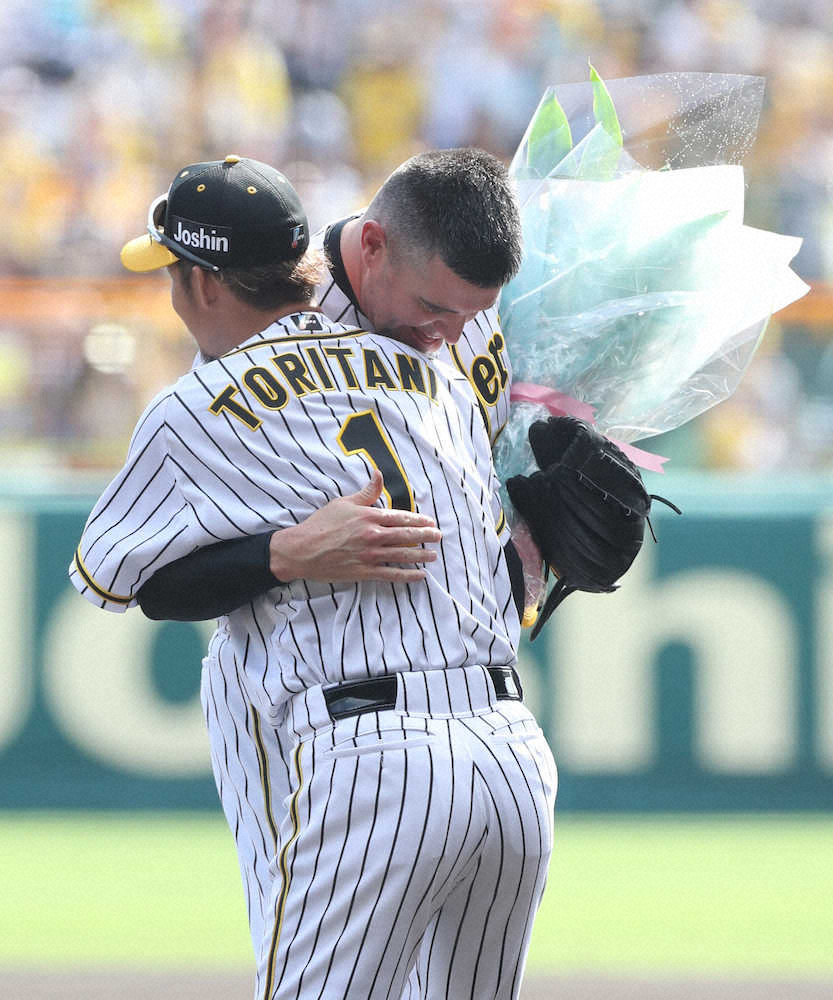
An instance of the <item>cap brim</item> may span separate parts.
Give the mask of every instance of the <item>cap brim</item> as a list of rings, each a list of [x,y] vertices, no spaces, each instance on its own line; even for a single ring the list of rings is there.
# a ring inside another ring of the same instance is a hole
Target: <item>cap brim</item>
[[[120,254],[122,263],[125,268],[134,272],[147,272],[165,267],[177,262],[179,258],[172,253],[169,249],[151,238],[148,233],[131,240],[123,246]]]

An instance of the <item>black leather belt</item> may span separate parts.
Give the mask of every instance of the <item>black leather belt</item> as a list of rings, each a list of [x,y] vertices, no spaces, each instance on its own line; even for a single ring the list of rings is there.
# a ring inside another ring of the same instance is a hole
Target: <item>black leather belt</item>
[[[331,718],[338,719],[357,715],[367,712],[395,708],[397,693],[397,679],[394,674],[361,680],[345,682],[322,689]],[[508,667],[488,667],[487,670],[492,680],[498,699],[521,701],[523,694],[519,678],[515,670]]]

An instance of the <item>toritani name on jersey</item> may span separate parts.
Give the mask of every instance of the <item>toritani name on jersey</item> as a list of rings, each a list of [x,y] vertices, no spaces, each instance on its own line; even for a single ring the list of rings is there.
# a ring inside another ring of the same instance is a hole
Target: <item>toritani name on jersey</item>
[[[111,611],[135,605],[137,590],[157,569],[204,545],[298,524],[332,499],[360,491],[376,467],[383,473],[386,505],[423,512],[434,519],[443,534],[438,555],[419,584],[289,582],[223,618],[239,664],[266,712],[276,711],[288,696],[309,686],[411,669],[513,663],[520,629],[502,548],[508,538],[488,441],[469,382],[451,364],[379,335],[340,327],[318,313],[288,316],[220,358],[192,370],[149,404],[134,433],[125,467],[104,492],[87,522],[71,573],[73,584],[92,602]]]

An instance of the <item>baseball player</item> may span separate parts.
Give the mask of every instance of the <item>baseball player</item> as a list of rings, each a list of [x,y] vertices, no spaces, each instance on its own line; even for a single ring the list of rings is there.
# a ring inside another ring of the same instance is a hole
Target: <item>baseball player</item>
[[[313,246],[325,250],[329,268],[315,295],[321,307],[331,318],[369,329],[396,328],[422,350],[436,348],[438,355],[466,374],[473,387],[481,416],[493,439],[507,418],[510,371],[494,307],[473,314],[470,300],[484,280],[489,288],[488,303],[520,259],[520,229],[514,199],[501,163],[480,150],[466,149],[420,154],[395,171],[362,214],[336,222],[313,238]],[[259,946],[274,871],[273,860],[282,804],[287,799],[291,769],[287,738],[280,728],[264,724],[248,701],[238,679],[238,669],[228,647],[217,640],[204,663],[203,689],[214,771],[225,813],[236,840],[254,948]],[[293,542],[313,519],[297,527],[203,549],[158,571],[138,592],[141,608],[152,618],[207,619],[240,606],[280,580],[302,579],[327,582],[406,570],[377,562],[395,562],[398,556],[367,543],[345,575],[336,576],[345,553],[331,546],[319,559],[315,539],[305,534],[298,545]],[[373,504],[382,492],[378,480],[364,491],[362,503]],[[359,526],[341,535],[343,546],[359,544]],[[489,259],[494,257],[510,261],[489,273]],[[440,939],[456,928],[435,928]],[[335,505],[329,504],[314,516],[327,515]],[[369,506],[374,515],[396,513]]]
[[[289,529],[346,493],[357,496],[374,469],[383,472],[386,502],[397,509],[426,511],[442,530],[442,540],[422,582],[324,583],[299,579],[271,590],[221,618],[207,661],[204,700],[210,725],[218,684],[235,671],[250,744],[258,751],[254,804],[274,838],[259,940],[257,997],[400,997],[419,949],[431,945],[418,987],[422,996],[517,997],[533,915],[543,889],[551,842],[555,768],[538,726],[522,704],[513,667],[519,624],[504,552],[508,532],[499,507],[485,426],[468,382],[458,370],[425,355],[425,331],[406,321],[396,340],[346,328],[307,308],[315,285],[307,256],[304,212],[285,178],[264,165],[230,156],[226,161],[185,167],[153,212],[147,236],[127,246],[122,258],[137,271],[170,265],[173,303],[208,361],[156,396],[137,425],[125,467],[100,498],[86,526],[70,575],[77,588],[100,607],[120,611],[137,603],[137,591],[155,570],[200,546],[259,534],[266,525]],[[433,275],[442,294],[425,305],[469,318],[491,305],[504,276],[478,286],[442,265]],[[281,813],[271,805],[270,767],[288,766],[288,796]],[[276,758],[264,754],[263,730],[287,740]],[[450,327],[436,337],[453,342],[459,334]]]

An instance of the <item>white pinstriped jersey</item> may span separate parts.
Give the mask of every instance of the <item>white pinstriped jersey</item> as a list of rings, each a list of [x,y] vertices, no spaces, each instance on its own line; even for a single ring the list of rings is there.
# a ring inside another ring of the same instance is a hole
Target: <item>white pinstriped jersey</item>
[[[418,584],[351,583],[321,584],[298,581],[277,589],[221,620],[259,703],[273,713],[292,694],[314,685],[395,671],[514,663],[519,627],[502,550],[508,536],[500,508],[489,445],[468,381],[454,368],[381,336],[348,329],[312,312],[283,319],[225,356],[188,373],[149,404],[133,436],[126,465],[99,500],[88,521],[71,572],[72,582],[93,604],[118,611],[136,603],[135,592],[155,570],[200,546],[299,522],[334,497],[355,492],[367,483],[373,464],[383,469],[389,502],[431,515],[443,532],[439,560],[427,565],[427,580]]]
[[[467,376],[475,392],[482,417],[493,446],[508,418],[511,381],[511,364],[500,327],[497,309],[493,307],[478,314],[464,326],[460,339],[455,345],[444,345],[437,356],[450,362]],[[325,314],[335,321],[350,324],[363,329],[372,329],[369,319],[360,311],[342,263],[338,243],[342,227],[348,219],[344,219],[316,233],[311,242],[313,248],[326,250],[332,268],[327,278],[317,289],[316,301]]]

